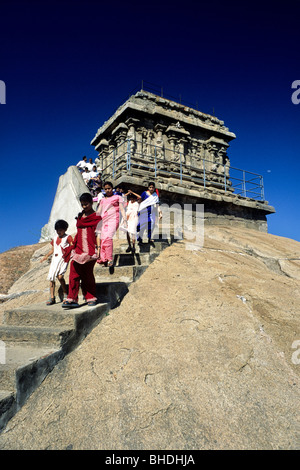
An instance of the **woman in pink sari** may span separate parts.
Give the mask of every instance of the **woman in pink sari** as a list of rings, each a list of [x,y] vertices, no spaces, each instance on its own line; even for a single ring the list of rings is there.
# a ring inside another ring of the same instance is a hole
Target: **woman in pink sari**
[[[104,183],[105,196],[101,200],[97,211],[97,215],[100,215],[102,219],[99,223],[96,229],[97,240],[98,258],[97,263],[106,265],[110,267],[113,266],[113,238],[119,226],[120,218],[120,211],[126,224],[126,218],[124,206],[124,201],[122,197],[113,193],[113,185],[109,182]]]
[[[96,240],[95,230],[101,218],[93,209],[93,200],[90,193],[85,193],[80,196],[80,200],[83,211],[77,216],[77,232],[74,240],[74,244],[62,249],[64,261],[67,262],[71,261],[70,265],[69,288],[68,297],[63,302],[62,307],[67,308],[72,308],[79,307],[78,300],[79,289],[81,284],[82,293],[85,298],[88,305],[93,307],[97,302],[95,277],[93,271],[97,258],[95,246]]]

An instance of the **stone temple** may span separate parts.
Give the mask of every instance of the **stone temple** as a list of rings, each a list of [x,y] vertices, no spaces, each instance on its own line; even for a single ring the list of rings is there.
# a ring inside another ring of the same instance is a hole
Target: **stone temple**
[[[144,90],[140,90],[117,109],[115,113],[100,127],[91,143],[98,153],[97,163],[103,170],[103,180],[111,180],[116,187],[121,184],[140,193],[147,187],[149,181],[154,181],[160,193],[160,202],[170,204],[204,204],[204,215],[205,223],[216,224],[235,224],[242,225],[262,231],[267,231],[267,215],[276,212],[265,200],[262,176],[231,167],[228,152],[229,143],[236,137],[219,119],[182,104],[159,96]]]
[[[111,181],[115,187],[120,185],[139,194],[147,188],[149,182],[154,181],[158,190],[161,204],[178,208],[192,207],[191,211],[193,215],[200,204],[204,209],[204,224],[239,225],[267,232],[267,215],[275,212],[274,208],[265,200],[262,176],[232,167],[228,154],[229,143],[237,137],[216,117],[142,89],[129,97],[99,129],[91,142],[98,154],[95,159],[98,168],[102,170],[103,181]],[[58,218],[64,218],[70,223],[70,232],[75,229],[74,217],[80,210],[78,198],[87,189],[76,167],[69,167],[67,173],[61,176],[48,224],[43,227],[41,241],[50,239],[53,235],[53,225]]]

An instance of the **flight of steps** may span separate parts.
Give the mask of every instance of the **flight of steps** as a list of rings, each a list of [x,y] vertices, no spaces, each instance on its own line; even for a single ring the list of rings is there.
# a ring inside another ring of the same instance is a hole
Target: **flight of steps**
[[[30,395],[41,383],[59,361],[76,347],[110,310],[119,306],[131,283],[138,279],[160,252],[170,244],[170,240],[158,240],[152,245],[146,243],[136,249],[136,254],[126,253],[127,244],[121,244],[115,252],[114,259],[114,266],[110,268],[96,264],[94,270],[97,287],[98,304],[90,308],[81,296],[79,300],[80,307],[75,309],[63,309],[61,302],[47,307],[44,303],[26,306],[5,311],[0,329],[0,433],[6,427],[7,423],[22,406]]]

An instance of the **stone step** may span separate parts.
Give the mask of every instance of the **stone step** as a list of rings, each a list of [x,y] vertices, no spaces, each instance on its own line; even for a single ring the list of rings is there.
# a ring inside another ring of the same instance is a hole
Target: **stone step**
[[[159,240],[150,245],[146,239],[144,244],[137,245],[135,254],[125,252],[128,246],[126,241],[115,247],[114,256],[114,266],[109,268],[96,264],[94,270],[97,288],[98,304],[93,307],[89,307],[81,295],[79,299],[79,307],[75,309],[63,309],[61,301],[49,307],[44,303],[9,309],[4,312],[2,325],[0,327],[0,340],[2,344],[0,371],[0,431],[4,429],[7,423],[60,360],[77,346],[82,340],[111,309],[117,307],[127,292],[132,282],[138,279],[160,252],[170,244],[169,240]]]
[[[16,391],[16,373],[17,369],[22,368],[41,359],[53,354],[58,353],[59,350],[55,348],[46,346],[40,347],[36,347],[35,344],[29,343],[17,343],[9,341],[5,343],[5,363],[0,365],[0,389],[12,390]]]
[[[1,413],[2,407],[5,401],[9,400],[14,394],[13,390],[10,390],[0,389],[0,415]]]
[[[11,390],[15,390],[15,371],[11,366],[4,364],[0,364],[0,390],[2,386]]]
[[[7,423],[14,415],[17,411],[18,408],[16,403],[15,394],[12,390],[0,389],[0,432],[4,429]]]
[[[44,345],[59,347],[65,350],[72,348],[73,343],[85,336],[92,326],[104,316],[110,310],[110,303],[99,303],[93,307],[88,306],[83,300],[78,309],[63,309],[61,304],[56,304],[45,308],[45,304],[37,304],[12,310],[4,313],[4,321],[9,322],[0,326],[0,340],[5,342],[9,341],[18,342],[34,342],[37,346]],[[61,326],[52,322],[51,315],[53,311],[54,318],[62,320]],[[22,321],[15,323],[17,317]]]
[[[143,238],[143,244],[138,244],[136,241],[136,254],[149,253],[160,253],[160,252],[171,244],[171,241],[167,239],[160,239],[156,240],[155,239],[153,243],[148,243],[148,239]],[[122,244],[114,251],[117,253],[126,253],[126,249],[128,248],[128,244]]]
[[[62,308],[62,302],[49,306],[42,304],[36,304],[28,306],[11,309],[4,312],[3,317],[3,326],[36,327],[58,328],[65,329],[73,329],[76,327],[76,323],[79,317],[82,313],[82,310],[78,309],[71,310]],[[106,305],[102,304],[104,306],[98,305],[98,310],[106,309]],[[82,299],[82,304],[86,303]]]
[[[42,382],[55,366],[64,356],[62,349],[49,348],[45,346],[40,348],[31,343],[25,344],[20,344],[12,342],[6,342],[7,356],[7,364],[0,364],[0,431],[5,427],[8,421],[18,410],[25,402],[31,394]]]
[[[103,267],[105,266],[100,264],[96,263],[94,270],[94,272],[96,283],[111,282],[117,282],[130,283],[136,280],[146,269],[149,265],[137,265],[131,266],[129,265],[121,266]]]
[[[75,324],[74,313],[70,311],[64,311],[62,308],[62,302],[51,306],[41,305],[34,305],[27,307],[14,308],[13,310],[5,311],[3,317],[3,325],[8,326],[33,327],[37,327],[41,326],[46,327],[56,327],[73,329]]]
[[[128,292],[129,287],[132,281],[126,282],[119,282],[117,281],[113,282],[108,280],[107,282],[96,283],[98,301],[104,303],[108,303],[111,309],[115,308],[120,305],[123,298]]]
[[[126,253],[127,246],[122,253],[122,251],[118,253],[114,254],[113,262],[115,267],[126,266],[130,266],[149,265],[155,258],[160,253],[156,252],[137,252],[133,254],[131,253]]]
[[[61,304],[50,306],[46,309],[44,304],[33,305],[5,312],[5,319],[14,322],[18,318],[24,320],[26,325],[0,325],[0,338],[2,343],[0,371],[0,419],[0,431],[4,428],[9,420],[25,402],[30,395],[40,384],[58,362],[68,353],[73,350],[110,309],[110,303],[99,303],[93,307],[88,307],[84,301],[78,309],[63,310]],[[56,318],[61,318],[61,313],[64,321],[66,317],[72,318],[73,327],[35,326],[26,324],[26,317],[30,316],[30,322],[34,323],[36,317],[41,324],[48,324],[52,312]]]
[[[7,342],[34,342],[38,346],[42,345],[46,345],[61,348],[66,341],[73,331],[73,329],[68,328],[64,329],[57,327],[43,327],[17,326],[0,326],[0,337],[2,341]]]

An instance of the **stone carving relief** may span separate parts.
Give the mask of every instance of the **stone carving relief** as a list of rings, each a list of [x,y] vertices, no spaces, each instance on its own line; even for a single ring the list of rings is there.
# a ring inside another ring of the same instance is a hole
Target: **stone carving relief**
[[[136,150],[136,130],[135,128],[137,124],[139,121],[138,120],[133,118],[129,118],[125,123],[128,127],[127,138],[129,142],[130,150],[130,154],[133,156]]]
[[[100,150],[99,159],[103,158],[103,165],[112,164],[112,155],[121,156],[124,165],[128,153],[131,157],[130,164],[131,174],[141,176],[151,169],[153,175],[153,169],[157,178],[169,178],[168,172],[172,172],[171,178],[178,179],[178,184],[202,184],[204,180],[220,189],[224,183],[224,177],[229,178],[230,163],[227,154],[228,142],[214,132],[220,131],[221,125],[202,115],[202,125],[197,126],[196,121],[200,116],[192,117],[193,121],[189,124],[186,116],[182,117],[182,113],[166,108],[163,113],[152,113],[157,108],[153,107],[148,109],[144,108],[142,113],[133,112],[131,117],[124,118],[124,122],[119,122],[111,133],[107,132],[106,136],[107,140],[96,148]],[[130,169],[123,165],[124,172]]]
[[[206,157],[205,166],[208,173],[207,177],[213,181],[224,182],[224,176],[229,177],[229,165],[230,167],[229,159],[227,155],[227,146],[229,145],[218,139],[210,138],[206,143]]]
[[[122,121],[112,133],[112,139],[114,140],[116,149],[116,154],[118,155],[122,155],[125,151],[126,147],[126,143],[125,143],[127,136],[128,130],[128,126],[124,123]]]
[[[194,171],[192,177],[196,175],[195,171],[198,170],[202,170],[203,168],[202,142],[200,142],[194,138],[190,138],[192,139],[189,139],[187,145],[186,160],[186,164],[190,167],[190,171]]]
[[[164,147],[163,132],[166,127],[159,124],[155,126],[156,136],[155,145],[156,157],[159,159],[164,159]]]
[[[151,150],[154,134],[152,130],[145,127],[141,127],[137,129],[137,139],[140,143],[140,145],[138,149],[138,156],[142,157],[147,159],[152,158],[152,154]]]

